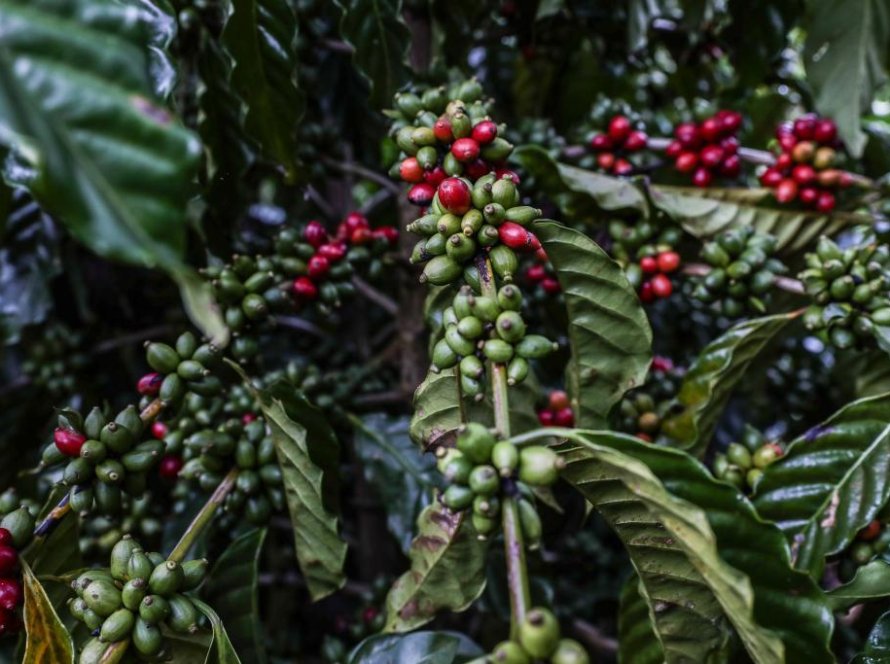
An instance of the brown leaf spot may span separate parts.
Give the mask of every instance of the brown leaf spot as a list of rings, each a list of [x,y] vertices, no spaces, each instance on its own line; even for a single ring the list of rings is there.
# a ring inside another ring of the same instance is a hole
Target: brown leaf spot
[[[414,544],[415,548],[420,549],[427,549],[431,551],[435,551],[443,547],[448,543],[442,538],[434,536],[420,535],[415,539]]]
[[[836,524],[836,514],[840,499],[838,492],[835,490],[832,494],[831,501],[826,511],[824,516],[820,522],[820,526],[823,528],[833,528]]]

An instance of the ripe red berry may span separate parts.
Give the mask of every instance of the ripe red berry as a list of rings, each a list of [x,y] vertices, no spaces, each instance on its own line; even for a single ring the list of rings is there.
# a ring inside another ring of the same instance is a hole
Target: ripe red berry
[[[816,209],[820,212],[826,213],[830,212],[834,209],[836,202],[835,196],[831,192],[823,191],[819,196],[816,203]]]
[[[605,134],[595,134],[590,141],[591,147],[594,151],[601,151],[610,150],[613,145],[611,138]]]
[[[787,178],[782,180],[777,186],[775,190],[775,198],[780,203],[788,203],[792,201],[797,197],[798,191],[797,183],[793,179]]]
[[[637,151],[643,149],[647,146],[648,138],[646,132],[635,130],[629,133],[623,145],[624,149],[630,152]]]
[[[537,237],[533,232],[529,231],[530,240],[529,245],[529,251],[536,252],[543,249],[540,241]]]
[[[459,138],[451,145],[451,153],[459,162],[469,162],[478,158],[480,150],[479,143],[475,140],[471,138]]]
[[[447,176],[447,174],[441,166],[436,166],[435,168],[424,173],[424,182],[436,188]]]
[[[741,113],[736,111],[722,110],[717,113],[717,117],[721,123],[721,127],[724,133],[735,133],[741,126],[743,119]]]
[[[485,145],[492,142],[497,136],[498,131],[495,123],[489,120],[482,120],[473,127],[471,135],[476,142],[481,145]]]
[[[760,175],[760,182],[764,187],[775,188],[783,178],[781,173],[774,168],[768,168]]]
[[[158,467],[158,473],[161,478],[166,479],[175,479],[178,475],[184,464],[183,460],[180,456],[172,454],[163,455]]]
[[[680,256],[677,252],[671,251],[666,251],[658,254],[657,259],[657,266],[659,271],[663,273],[671,273],[675,271],[679,268],[681,260]]]
[[[786,152],[783,152],[776,157],[776,162],[774,166],[778,171],[783,172],[791,166],[793,161],[792,155]]]
[[[614,153],[608,152],[602,152],[597,157],[597,163],[600,168],[606,171],[611,170],[614,165],[615,161],[615,157]]]
[[[653,274],[658,271],[658,262],[656,256],[645,256],[640,259],[639,264],[642,271],[647,274]]]
[[[858,532],[856,538],[862,541],[870,541],[875,539],[880,533],[882,529],[882,523],[876,519],[870,522],[867,526]]]
[[[538,262],[545,263],[549,260],[545,250],[542,248],[538,248],[535,253],[535,258]]]
[[[13,578],[0,578],[0,609],[11,611],[22,602],[22,590],[20,582]]]
[[[733,136],[729,136],[721,140],[719,144],[723,150],[725,155],[733,155],[737,154],[740,145],[738,139]]]
[[[654,301],[655,297],[651,281],[646,281],[641,284],[639,295],[641,301],[644,303],[650,303]]]
[[[432,201],[436,191],[434,187],[428,183],[424,182],[413,185],[409,190],[407,196],[408,199],[412,204],[420,206],[428,206]]]
[[[152,423],[151,430],[152,436],[158,440],[162,440],[166,437],[169,432],[169,427],[164,423],[160,421],[156,421]]]
[[[717,141],[722,133],[722,123],[715,116],[704,120],[699,127],[699,131],[704,141],[708,143],[713,143]]]
[[[818,198],[819,192],[815,187],[808,186],[800,188],[799,193],[799,198],[802,204],[806,206],[814,206]]]
[[[294,293],[299,299],[306,300],[313,300],[317,298],[318,294],[318,289],[314,282],[309,278],[305,276],[300,276],[295,279],[293,283],[293,289]]]
[[[800,140],[810,140],[814,138],[816,122],[813,116],[808,115],[796,119],[793,124],[793,134]]]
[[[683,144],[679,141],[671,141],[665,149],[665,155],[670,158],[676,158],[681,154],[683,150]]]
[[[356,211],[354,211],[347,214],[343,221],[341,223],[350,233],[359,228],[371,226],[368,220],[364,215]]]
[[[780,139],[784,136],[793,135],[793,122],[782,122],[776,127],[775,138]]]
[[[644,442],[650,443],[652,442],[652,438],[650,435],[643,432],[639,432],[635,434],[636,437]]]
[[[572,409],[569,407],[565,407],[555,412],[554,418],[554,425],[562,427],[574,427],[574,417]]]
[[[738,177],[741,171],[741,161],[738,155],[733,154],[725,158],[719,169],[721,175],[728,178]]]
[[[6,544],[0,544],[0,575],[6,575],[12,572],[16,567],[18,558],[18,554],[15,548]]]
[[[415,157],[406,157],[401,163],[399,167],[399,173],[402,180],[411,183],[417,183],[423,181],[424,170]]]
[[[548,276],[541,280],[540,284],[545,293],[553,295],[561,292],[561,286],[558,280],[552,277]]]
[[[379,614],[379,610],[374,607],[368,607],[364,609],[362,615],[362,619],[366,624],[370,624]]]
[[[242,415],[241,420],[242,424],[246,426],[247,425],[257,420],[257,414],[250,412],[248,412]]]
[[[445,116],[440,116],[433,125],[433,133],[438,141],[444,143],[450,143],[453,139],[452,125],[449,119]]]
[[[0,528],[0,545],[12,544],[13,539],[12,534],[8,529],[4,528]]]
[[[838,186],[841,188],[847,188],[853,185],[853,178],[852,174],[846,171],[841,171],[838,178]]]
[[[81,448],[86,440],[86,436],[73,430],[60,427],[55,429],[53,438],[56,446],[61,453],[66,456],[73,457],[79,456]]]
[[[673,285],[669,278],[663,274],[657,274],[650,280],[653,294],[659,298],[666,298],[670,296],[673,290]]]
[[[797,164],[792,170],[791,176],[798,185],[805,185],[814,181],[816,177],[816,173],[812,166],[805,164]]]
[[[797,144],[799,139],[793,134],[782,134],[778,139],[779,146],[783,153],[790,153]]]
[[[837,137],[837,128],[835,123],[831,119],[823,118],[816,121],[813,133],[813,139],[821,144],[833,144]]]
[[[509,178],[517,187],[520,183],[520,178],[518,174],[514,171],[510,169],[501,167],[495,170],[496,179],[499,180]]]
[[[570,401],[567,393],[563,390],[553,390],[548,397],[548,405],[551,410],[557,411],[570,406]]]
[[[698,187],[707,187],[711,184],[713,177],[712,172],[706,168],[697,168],[693,174],[692,183]]]
[[[634,169],[633,165],[627,160],[622,158],[618,158],[615,162],[612,168],[612,171],[615,175],[624,176],[628,175],[632,173]]]
[[[358,246],[368,243],[373,239],[373,235],[372,230],[368,227],[354,229],[349,238],[351,244]]]
[[[652,362],[652,370],[659,372],[664,372],[669,371],[673,369],[674,365],[671,359],[666,357],[660,356],[654,356]]]
[[[628,135],[632,128],[630,120],[626,117],[621,115],[618,115],[613,117],[610,121],[608,129],[608,135],[614,142],[618,143],[624,140]]]
[[[536,264],[528,267],[525,273],[527,279],[532,282],[538,282],[547,277],[546,269],[544,265]]]
[[[719,145],[708,145],[699,152],[699,157],[702,165],[710,169],[717,167],[723,160],[724,156],[724,151]]]
[[[375,238],[382,239],[391,245],[395,245],[398,241],[399,237],[399,232],[397,228],[393,226],[384,226],[374,230],[373,234]]]
[[[676,159],[675,166],[680,172],[687,173],[693,171],[696,167],[698,163],[698,154],[692,151],[688,151],[680,154]]]
[[[453,214],[462,215],[469,210],[471,203],[471,195],[470,188],[466,182],[456,177],[451,177],[446,179],[438,186],[438,196],[439,202],[445,210]]]
[[[489,164],[485,161],[481,159],[477,159],[465,165],[465,173],[467,177],[474,181],[482,177],[483,177],[491,171]]]
[[[498,228],[499,239],[503,244],[512,249],[522,251],[528,249],[531,243],[531,235],[527,229],[517,223],[508,221],[501,224]]]
[[[335,262],[344,258],[347,252],[347,246],[341,242],[332,242],[321,245],[317,249],[317,255],[322,256],[330,261]],[[369,229],[359,228],[352,232],[369,231]]]
[[[537,412],[539,423],[543,426],[552,426],[554,422],[554,412],[548,409],[544,409]]]
[[[161,384],[164,380],[164,376],[156,372],[152,372],[142,376],[137,383],[137,391],[140,395],[147,396],[154,396],[158,394]]]
[[[330,261],[323,256],[316,254],[309,259],[307,266],[307,272],[309,276],[315,278],[322,277],[327,274],[330,269]]]
[[[320,222],[313,220],[308,223],[304,229],[302,234],[304,239],[313,247],[317,247],[326,242],[328,238],[328,234],[325,228]]]
[[[698,145],[700,138],[699,130],[694,123],[680,123],[675,129],[674,134],[678,141],[686,148],[693,148]]]

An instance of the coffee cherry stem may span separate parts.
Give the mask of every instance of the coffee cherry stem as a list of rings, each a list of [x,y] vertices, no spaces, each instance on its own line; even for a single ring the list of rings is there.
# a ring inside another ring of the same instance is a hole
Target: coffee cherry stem
[[[182,563],[191,548],[206,528],[212,521],[215,514],[235,485],[240,470],[235,466],[228,472],[185,530],[177,543],[166,559]]]

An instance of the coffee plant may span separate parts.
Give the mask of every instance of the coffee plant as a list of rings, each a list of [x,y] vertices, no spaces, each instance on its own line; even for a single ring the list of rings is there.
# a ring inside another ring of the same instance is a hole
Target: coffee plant
[[[890,6],[883,2],[590,3],[532,0],[478,3],[406,0],[8,0],[0,5],[0,335],[0,661],[33,664],[168,662],[362,664],[806,663],[890,661],[890,64]]]

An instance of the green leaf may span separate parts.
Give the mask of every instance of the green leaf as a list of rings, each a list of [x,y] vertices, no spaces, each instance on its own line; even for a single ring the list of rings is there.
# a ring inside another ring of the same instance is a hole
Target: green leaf
[[[401,16],[401,0],[335,0],[343,12],[340,24],[340,32],[343,39],[354,48],[353,63],[371,87],[370,104],[379,109],[389,106],[396,91],[408,81],[410,71],[405,63],[411,39],[411,35]]]
[[[731,485],[715,480],[702,465],[684,452],[647,444],[624,434],[566,430],[570,440],[561,451],[568,464],[562,476],[576,486],[613,527],[624,542],[642,584],[667,661],[706,661],[706,654],[723,648],[727,620],[731,622],[755,662],[833,662],[828,646],[833,621],[822,592],[810,577],[791,568],[787,544],[777,528],[759,519],[752,505]]]
[[[470,512],[466,510],[458,513],[452,512],[437,501],[423,510],[417,521],[417,535],[408,554],[411,562],[411,568],[395,581],[386,598],[386,623],[384,630],[390,632],[403,632],[412,630],[430,621],[442,610],[463,611],[483,592],[485,585],[484,570],[487,544],[479,540],[470,522]]]
[[[754,319],[737,324],[703,349],[685,376],[675,402],[675,408],[668,411],[675,413],[663,421],[662,432],[669,437],[672,445],[688,451],[692,455],[700,457],[705,453],[720,416],[733,390],[752,362],[778,332],[797,316],[796,312]]]
[[[846,227],[859,223],[871,223],[870,218],[864,215],[837,213],[830,215],[804,211],[775,209],[754,205],[763,198],[763,189],[716,190],[653,185],[648,188],[652,204],[676,221],[689,233],[698,239],[708,239],[732,228],[743,227],[753,227],[757,232],[772,234],[777,238],[777,249],[781,252],[790,253],[799,251],[812,245],[820,235],[834,235]]]
[[[124,3],[51,0],[37,4],[15,0],[0,6],[0,27],[10,35],[0,46],[0,142],[13,150],[5,174],[11,182],[26,187],[45,210],[59,219],[75,237],[103,257],[166,270],[184,288],[198,277],[182,263],[186,237],[186,204],[192,193],[200,155],[200,143],[192,133],[183,128],[160,102],[154,91],[150,12],[140,14]],[[201,326],[216,315],[210,310],[194,321]],[[217,320],[215,329],[201,329],[215,338],[222,321]],[[191,290],[184,290],[184,299],[190,300]]]
[[[290,412],[282,398],[282,391],[274,387],[258,391],[262,410],[271,432],[282,471],[287,502],[294,533],[297,560],[313,599],[318,600],[339,589],[345,582],[343,568],[347,551],[346,543],[339,537],[337,530],[337,517],[325,507],[323,497],[324,472],[312,459],[306,426],[290,418]]]
[[[356,433],[354,446],[366,481],[372,486],[382,502],[387,516],[387,525],[405,553],[409,551],[414,534],[414,527],[420,513],[430,502],[432,491],[440,477],[435,471],[435,457],[431,454],[422,454],[413,443],[408,433],[408,416],[395,417],[382,413],[372,413],[359,418],[351,417]]]
[[[874,94],[886,80],[887,51],[890,46],[890,7],[881,0],[809,0],[807,4],[806,39],[803,56],[808,81],[813,89],[816,109],[823,115],[833,118],[837,124],[839,135],[852,155],[858,158],[862,153],[867,138],[861,128],[860,117],[870,110]]]
[[[774,521],[785,534],[791,544],[796,566],[819,578],[824,565],[824,558],[845,548],[860,530],[871,521],[890,496],[890,393],[879,396],[862,399],[849,404],[792,442],[784,456],[766,468],[753,501],[762,517]]]
[[[392,664],[396,663],[427,664],[462,664],[482,654],[481,648],[464,635],[456,632],[443,632],[422,631],[404,635],[395,635],[379,634],[367,638],[355,647],[348,657],[347,664]]]
[[[850,664],[886,664],[890,659],[890,612],[886,612],[880,616],[868,636],[863,651],[851,660]]]
[[[882,559],[876,559],[858,568],[853,578],[847,583],[827,591],[829,605],[833,611],[843,611],[858,603],[890,597],[890,563]]]
[[[864,354],[849,368],[850,374],[855,377],[855,388],[854,393],[858,397],[876,396],[890,391],[890,357],[882,351],[872,351]]]
[[[43,664],[50,662],[56,664],[75,663],[74,645],[72,639],[53,607],[44,589],[26,562],[21,560],[24,600],[24,621],[26,637],[23,664]]]
[[[567,215],[581,217],[594,215],[600,211],[634,211],[648,217],[649,209],[646,198],[640,189],[627,179],[612,177],[556,162],[542,147],[531,145],[525,145],[517,148],[511,157],[520,164],[535,178],[538,185],[548,196],[554,200]]]
[[[79,516],[69,511],[59,522],[44,541],[37,540],[30,546],[26,548],[22,555],[30,566],[34,574],[40,576],[48,575],[57,576],[84,566],[80,546],[80,537]],[[57,505],[68,490],[64,485],[56,485],[49,494],[38,516],[38,523],[42,522]]]
[[[196,607],[209,619],[212,627],[213,640],[204,664],[240,664],[241,662],[231,642],[221,619],[209,605],[195,598],[191,598]]]
[[[534,224],[534,229],[556,271],[564,296],[569,319],[568,334],[572,353],[567,378],[579,426],[593,428],[605,426],[609,411],[625,392],[643,383],[651,357],[652,332],[646,315],[634,290],[628,282],[623,270],[595,243],[584,234],[550,221]]]
[[[618,625],[618,660],[620,664],[662,664],[665,660],[661,644],[652,627],[652,621],[647,600],[640,594],[640,581],[638,576],[633,574],[624,585],[619,600]]]
[[[259,620],[258,593],[258,574],[259,560],[266,534],[266,528],[252,530],[241,535],[230,544],[216,562],[202,590],[202,595],[215,610],[225,625],[237,652],[245,664],[261,664],[267,660],[262,627]]]
[[[264,156],[282,167],[287,181],[293,181],[296,176],[296,129],[303,110],[303,99],[296,82],[296,52],[297,20],[291,5],[285,0],[229,0],[229,11],[221,39],[222,46],[231,56],[234,63],[230,80],[233,89],[247,106],[244,121],[245,131],[260,144]]]

